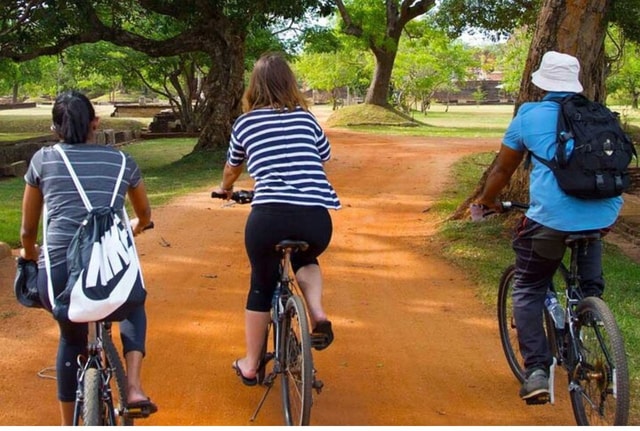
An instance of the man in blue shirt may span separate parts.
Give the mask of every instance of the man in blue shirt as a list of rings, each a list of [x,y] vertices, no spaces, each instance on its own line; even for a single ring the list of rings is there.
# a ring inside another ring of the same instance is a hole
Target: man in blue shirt
[[[526,371],[526,379],[520,391],[520,397],[529,402],[544,402],[549,399],[549,375],[552,358],[547,343],[543,325],[543,310],[546,291],[565,251],[564,238],[571,233],[608,229],[616,220],[622,205],[622,197],[585,200],[567,195],[560,188],[553,173],[547,166],[532,158],[529,192],[530,206],[516,230],[512,245],[516,255],[516,274],[513,292],[513,308],[519,343]],[[532,83],[546,92],[541,101],[524,103],[508,126],[494,167],[488,176],[481,195],[472,206],[483,211],[501,211],[498,194],[508,183],[527,150],[547,160],[553,159],[556,149],[557,121],[559,104],[548,99],[584,91],[579,79],[580,64],[575,57],[550,50],[543,56],[539,69],[532,74]],[[584,254],[580,253],[579,262],[582,290],[585,295],[601,296],[604,288],[602,272],[602,243],[598,241],[591,243]]]

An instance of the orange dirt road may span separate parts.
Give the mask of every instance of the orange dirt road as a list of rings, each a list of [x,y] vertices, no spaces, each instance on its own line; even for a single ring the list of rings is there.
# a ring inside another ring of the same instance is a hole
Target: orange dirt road
[[[556,406],[527,406],[517,396],[519,385],[509,370],[500,345],[494,307],[481,304],[475,294],[474,280],[442,260],[438,246],[430,238],[438,221],[427,210],[450,181],[449,168],[461,155],[498,148],[498,140],[424,138],[366,135],[329,128],[334,158],[327,165],[328,174],[342,201],[343,209],[333,213],[334,237],[321,262],[325,278],[325,306],[333,323],[336,338],[330,349],[314,353],[315,365],[326,389],[314,397],[311,425],[425,425],[575,425],[565,388],[558,386]],[[209,188],[153,210],[156,228],[137,238],[148,290],[148,350],[143,371],[144,388],[159,406],[159,412],[136,425],[282,425],[279,384],[272,391],[255,422],[249,420],[264,390],[243,386],[231,368],[232,361],[244,354],[243,310],[250,271],[243,247],[243,229],[249,206],[223,206],[209,197]],[[12,296],[14,261],[7,257],[0,266],[0,425],[57,425],[59,421],[54,380],[37,376],[39,371],[54,365],[58,337],[56,324],[46,312],[22,308]],[[243,175],[236,188],[251,188],[251,180]],[[54,376],[53,372],[45,369],[44,376]],[[212,188],[220,178],[211,178]]]

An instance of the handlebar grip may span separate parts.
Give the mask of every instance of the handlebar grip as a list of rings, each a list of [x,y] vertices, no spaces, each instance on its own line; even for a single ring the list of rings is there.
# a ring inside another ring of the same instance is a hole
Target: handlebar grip
[[[508,211],[514,209],[526,210],[529,208],[529,204],[513,201],[503,201],[502,200],[501,205],[503,211]]]
[[[240,190],[232,193],[231,197],[229,199],[234,201],[239,204],[245,204],[250,203],[253,199],[254,194],[253,190]],[[223,194],[217,193],[214,190],[211,194],[212,198],[224,199],[228,199],[227,194]]]

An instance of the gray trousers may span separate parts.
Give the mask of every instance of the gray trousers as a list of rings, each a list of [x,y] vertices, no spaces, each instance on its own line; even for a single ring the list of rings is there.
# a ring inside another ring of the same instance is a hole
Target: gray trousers
[[[564,232],[551,229],[525,217],[516,229],[512,245],[516,258],[516,272],[513,293],[514,316],[517,329],[520,349],[528,376],[536,368],[548,368],[553,361],[547,343],[543,325],[543,313],[545,294],[562,259],[566,248],[564,241],[568,235],[577,232]],[[601,296],[604,289],[604,281],[602,273],[602,241],[595,241],[580,250],[578,257],[578,263],[581,280],[581,291],[586,296]]]

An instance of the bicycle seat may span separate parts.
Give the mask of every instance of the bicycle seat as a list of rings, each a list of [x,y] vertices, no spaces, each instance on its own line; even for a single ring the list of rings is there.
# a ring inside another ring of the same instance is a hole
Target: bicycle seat
[[[283,240],[276,245],[276,250],[281,251],[285,249],[290,249],[294,251],[304,251],[309,247],[308,243],[304,241],[292,240]]]
[[[591,233],[570,234],[565,240],[565,244],[569,246],[577,242],[583,241],[588,242],[599,240],[601,237],[601,232],[589,232]]]

